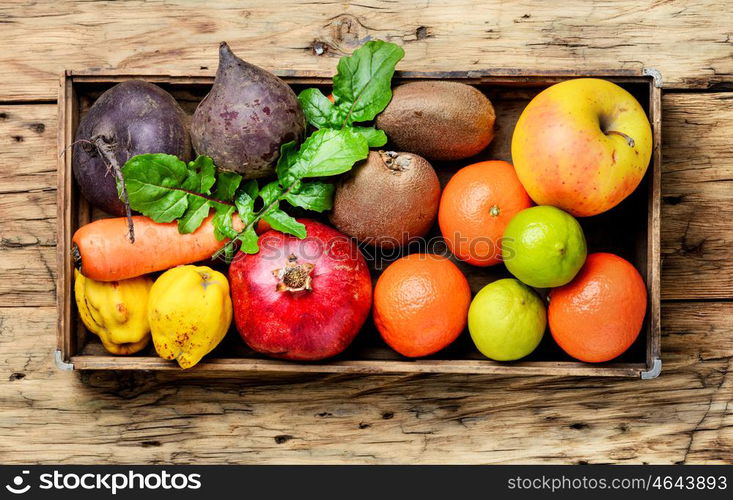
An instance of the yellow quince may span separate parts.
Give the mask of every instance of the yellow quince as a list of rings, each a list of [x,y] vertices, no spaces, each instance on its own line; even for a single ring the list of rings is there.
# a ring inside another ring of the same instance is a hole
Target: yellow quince
[[[147,312],[149,293],[154,281],[145,276],[119,281],[103,282],[92,280],[82,275],[79,271],[75,269],[75,298],[80,317],[87,329],[99,337],[105,349],[112,354],[123,355],[134,354],[146,347],[150,339],[150,330]]]
[[[154,283],[150,293],[148,312],[153,341],[157,352],[163,359],[176,360],[181,368],[189,368],[195,365],[221,342],[229,328],[232,318],[232,304],[229,292],[229,283],[224,275],[205,266],[186,265],[173,268],[162,274]]]

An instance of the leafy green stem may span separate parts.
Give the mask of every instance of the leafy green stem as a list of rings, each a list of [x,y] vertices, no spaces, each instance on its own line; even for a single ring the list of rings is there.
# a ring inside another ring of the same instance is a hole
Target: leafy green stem
[[[239,239],[249,232],[254,230],[259,221],[262,220],[265,215],[279,205],[280,202],[285,201],[288,194],[300,183],[296,182],[284,190],[270,203],[262,207],[259,211],[255,213],[252,220],[245,224],[244,228],[240,231],[228,242],[220,250],[215,253],[214,258],[218,258],[223,254],[228,254]]]
[[[355,98],[354,102],[350,103],[349,108],[343,120],[338,128],[342,129],[351,123],[351,116],[356,106],[367,87],[364,87]]]
[[[168,189],[173,192],[178,192],[200,198],[209,202],[228,206],[235,207],[235,203],[228,201],[219,199],[215,197],[182,188],[172,187]]]

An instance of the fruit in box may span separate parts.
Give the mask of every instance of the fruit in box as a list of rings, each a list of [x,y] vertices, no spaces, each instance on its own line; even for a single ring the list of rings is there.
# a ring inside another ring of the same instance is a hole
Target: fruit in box
[[[631,94],[616,84],[600,79],[582,78],[562,82],[549,87],[533,98],[521,115],[514,130],[511,147],[514,166],[521,182],[536,204],[557,206],[575,216],[592,216],[606,211],[614,207],[634,191],[644,176],[651,156],[652,142],[652,130],[643,108]]]
[[[330,217],[331,223],[338,229],[362,242],[388,248],[401,246],[418,237],[424,236],[432,226],[437,213],[441,190],[438,178],[430,163],[418,155],[388,151],[371,151],[367,159],[358,164],[338,182],[334,197],[334,205]]]
[[[642,327],[647,305],[647,293],[645,284],[641,276],[631,263],[611,253],[595,253],[588,256],[585,264],[574,280],[565,286],[553,289],[549,295],[548,319],[551,333],[556,342],[570,355],[584,362],[599,362],[610,361],[625,352],[637,338]]]
[[[148,318],[148,303],[149,293],[153,283],[146,275],[126,280],[103,282],[90,279],[75,270],[75,282],[74,286],[75,298],[81,320],[88,329],[99,337],[105,349],[112,354],[121,355],[135,354],[145,348],[150,340],[150,328]]]
[[[562,210],[551,206],[536,206],[522,211],[515,215],[506,227],[502,242],[502,256],[507,269],[522,282],[537,288],[545,288],[561,286],[573,279],[585,261],[587,253],[587,246],[583,230],[577,220]]]
[[[404,356],[413,357],[427,356],[444,348],[454,341],[464,329],[471,296],[469,285],[465,277],[455,264],[443,256],[423,253],[414,253],[395,261],[381,274],[374,291],[374,322],[382,337],[389,346]]]
[[[149,317],[153,341],[157,352],[163,359],[176,360],[181,368],[189,368],[195,365],[221,342],[230,326],[232,317],[232,307],[227,279],[224,275],[205,266],[186,265],[172,268],[161,275],[155,282],[150,292],[149,307]]]
[[[473,86],[458,82],[444,81],[418,81],[394,87],[392,99],[384,111],[377,117],[376,124],[377,128],[384,130],[392,143],[399,149],[417,154],[431,161],[436,160],[446,161],[464,159],[477,154],[487,147],[494,136],[495,111],[489,99],[479,90]]]
[[[312,220],[300,220],[305,226],[308,235],[302,240],[274,230],[267,231],[259,238],[260,252],[252,255],[238,254],[229,269],[236,325],[244,341],[254,350],[274,357],[295,360],[318,360],[338,355],[353,341],[367,317],[372,303],[371,279],[366,262],[356,245],[351,239],[332,228]]]
[[[440,229],[448,247],[455,256],[464,261],[476,266],[488,266],[498,264],[501,260],[501,240],[506,226],[517,213],[531,206],[532,202],[519,181],[511,164],[503,161],[485,161],[466,166],[457,172],[446,185],[440,201],[439,216]]]
[[[472,340],[481,353],[491,359],[498,361],[511,361],[520,359],[532,353],[540,343],[546,328],[546,310],[542,299],[530,288],[516,279],[507,278],[492,282],[480,290],[471,303],[468,315],[468,326]]]

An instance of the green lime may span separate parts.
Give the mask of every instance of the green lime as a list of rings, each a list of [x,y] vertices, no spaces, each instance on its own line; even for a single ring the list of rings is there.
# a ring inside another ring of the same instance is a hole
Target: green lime
[[[499,361],[510,361],[519,359],[528,355],[539,345],[545,331],[547,321],[544,303],[532,289],[515,279],[508,278],[493,282],[481,289],[471,303],[468,315],[468,327],[472,340],[480,352],[489,358]]]
[[[585,238],[581,227],[577,220],[569,214],[553,206],[536,206],[517,213],[511,220],[505,230],[502,241],[502,258],[509,271],[521,281],[533,287],[540,288],[558,287],[566,284],[572,280],[585,262],[587,251]]]

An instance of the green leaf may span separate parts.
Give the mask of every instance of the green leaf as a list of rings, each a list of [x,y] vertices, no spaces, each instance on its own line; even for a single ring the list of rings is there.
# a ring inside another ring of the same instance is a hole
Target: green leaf
[[[317,128],[322,128],[327,127],[338,128],[339,124],[335,120],[336,116],[335,114],[336,110],[332,102],[317,88],[309,88],[304,90],[298,95],[298,99],[307,121]]]
[[[256,199],[259,193],[259,188],[258,183],[256,179],[248,180],[244,185],[241,186],[241,191],[247,194],[252,200]]]
[[[178,221],[178,227],[179,233],[184,234],[191,233],[197,229],[208,215],[210,210],[209,202],[203,198],[190,195],[188,197],[188,207],[184,213]]]
[[[346,124],[373,120],[387,105],[392,98],[391,81],[396,65],[404,56],[404,50],[396,44],[377,40],[367,42],[348,57],[341,58],[337,66],[337,73],[333,79],[333,93],[336,105]]]
[[[209,156],[200,155],[193,161],[188,163],[188,175],[182,186],[185,189],[197,193],[210,194],[212,186],[216,183],[216,169],[212,160]]]
[[[218,203],[214,203],[215,213],[212,222],[214,226],[214,233],[216,238],[220,241],[226,238],[236,238],[239,233],[234,229],[233,224],[232,217],[235,211],[235,207]]]
[[[279,185],[278,181],[272,181],[263,187],[259,194],[259,195],[263,200],[264,206],[266,207],[276,200],[280,195],[282,190]]]
[[[186,164],[175,156],[164,154],[146,154],[131,157],[122,168],[123,175],[131,208],[142,213],[157,222],[170,222],[180,217],[185,211],[188,205],[187,193],[185,189],[180,187],[186,184],[195,184],[195,178],[190,177],[190,171]]]
[[[337,175],[350,170],[354,163],[367,157],[370,149],[365,138],[346,129],[322,129],[315,132],[304,142],[299,151],[297,159],[288,170],[287,177],[279,179],[284,187],[288,187],[301,178],[328,176]]]
[[[217,199],[224,201],[232,201],[234,197],[235,193],[241,182],[242,176],[235,173],[222,171],[218,173],[218,178],[216,184],[216,190],[213,196]]]
[[[333,196],[335,188],[333,184],[317,181],[300,184],[297,190],[295,189],[285,195],[285,200],[289,202],[291,205],[309,210],[320,212],[331,209],[333,205]]]
[[[258,240],[258,236],[252,226],[248,226],[245,231],[240,234],[237,238],[241,243],[240,250],[245,253],[250,254],[255,254],[259,252]]]
[[[290,142],[283,144],[280,149],[280,156],[277,163],[276,172],[278,178],[282,179],[286,177],[290,168],[297,158],[298,150],[298,144],[294,141],[290,141]]]
[[[385,133],[381,130],[377,129],[374,127],[367,127],[355,126],[349,128],[354,134],[360,135],[366,139],[369,147],[381,147],[386,144],[388,139]]]
[[[242,219],[245,224],[251,223],[255,218],[254,205],[259,192],[258,185],[256,180],[250,180],[238,191],[235,197],[234,202],[241,219]]]
[[[306,237],[306,230],[304,225],[280,209],[275,208],[271,210],[264,215],[264,220],[269,223],[273,229],[296,236],[297,238],[302,239]]]

